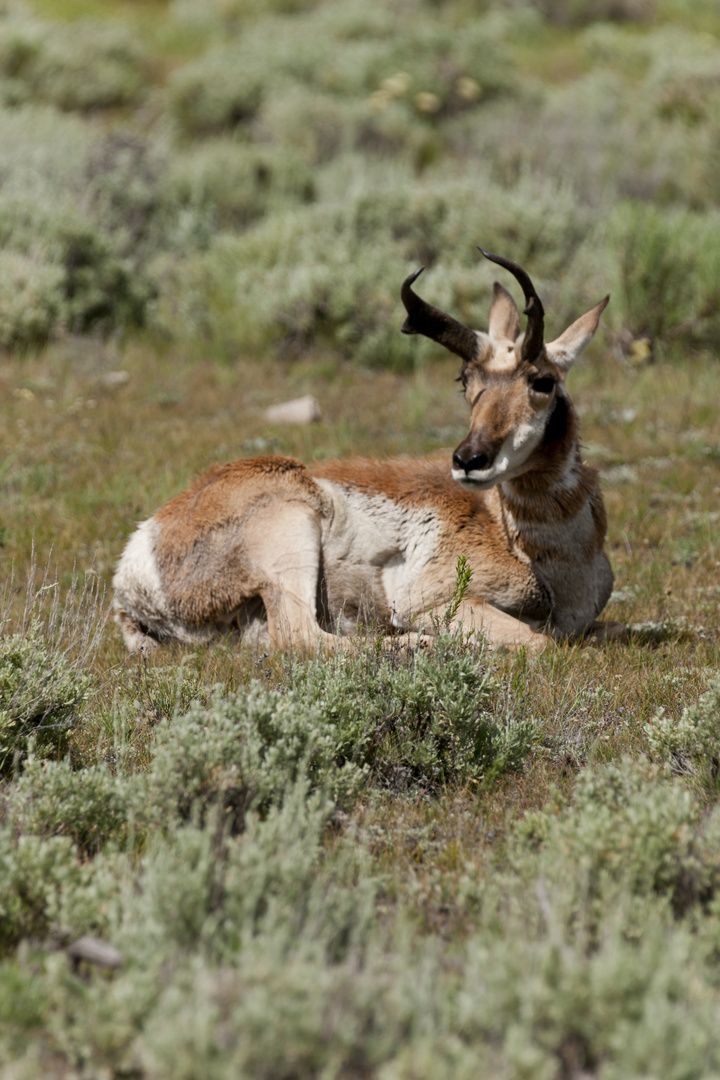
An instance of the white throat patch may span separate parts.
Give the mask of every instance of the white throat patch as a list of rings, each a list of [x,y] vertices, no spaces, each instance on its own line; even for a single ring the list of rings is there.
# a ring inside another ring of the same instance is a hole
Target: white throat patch
[[[548,417],[547,411],[532,415],[531,419],[515,427],[505,438],[495,459],[486,470],[473,470],[469,473],[453,467],[452,473],[454,481],[469,482],[486,488],[521,474],[526,461],[542,440],[545,430]]]

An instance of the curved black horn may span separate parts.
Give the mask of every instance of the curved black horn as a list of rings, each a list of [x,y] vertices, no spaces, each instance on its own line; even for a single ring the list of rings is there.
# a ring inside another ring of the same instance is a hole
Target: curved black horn
[[[516,279],[523,289],[526,305],[524,313],[528,318],[528,324],[523,342],[521,355],[523,360],[531,360],[536,358],[542,349],[544,342],[544,309],[541,301],[527,272],[516,263],[478,247],[484,257],[508,270]]]
[[[401,298],[407,312],[407,317],[401,329],[405,334],[421,334],[435,340],[468,363],[478,358],[480,350],[478,338],[475,332],[448,315],[424,301],[412,290],[411,286],[423,271],[423,266],[404,280],[401,290]]]

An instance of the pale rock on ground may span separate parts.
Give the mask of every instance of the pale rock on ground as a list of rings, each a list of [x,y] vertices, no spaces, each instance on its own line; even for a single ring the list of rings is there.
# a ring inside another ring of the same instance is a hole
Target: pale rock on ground
[[[285,424],[296,424],[301,425],[319,421],[321,417],[321,411],[317,399],[310,394],[303,397],[269,407],[265,413],[265,418],[272,423]]]

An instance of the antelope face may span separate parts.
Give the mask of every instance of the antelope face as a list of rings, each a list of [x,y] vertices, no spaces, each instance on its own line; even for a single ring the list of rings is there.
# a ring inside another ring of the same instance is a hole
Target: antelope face
[[[509,270],[522,286],[526,303],[527,327],[523,335],[520,314],[513,298],[501,284],[495,282],[487,333],[472,330],[419,298],[411,288],[421,269],[404,281],[401,294],[408,316],[401,330],[431,337],[463,359],[461,378],[471,413],[470,430],[453,454],[452,477],[465,485],[483,489],[520,475],[533,467],[533,455],[542,444],[559,398],[571,409],[564,387],[565,374],[594,334],[609,296],[573,323],[560,337],[549,343],[544,342],[544,308],[527,273],[515,263],[480,249],[485,257]]]
[[[452,474],[454,479],[469,486],[486,488],[524,472],[535,450],[541,444],[560,389],[560,374],[544,358],[533,364],[523,362],[514,348],[510,353],[503,348],[493,352],[488,363],[475,362],[464,366],[461,375],[467,401],[471,408],[470,431],[452,455]],[[513,362],[503,370],[498,370],[497,361],[506,357]]]

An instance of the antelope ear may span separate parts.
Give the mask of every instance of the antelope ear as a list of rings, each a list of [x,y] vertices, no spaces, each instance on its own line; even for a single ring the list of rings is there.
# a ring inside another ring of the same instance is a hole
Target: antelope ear
[[[546,355],[556,366],[563,377],[588,344],[597,329],[601,315],[610,299],[609,294],[594,307],[574,322],[556,339],[545,346]]]
[[[518,337],[521,331],[520,315],[516,304],[512,296],[499,282],[495,282],[493,288],[493,298],[489,314],[489,333],[494,342],[509,341],[514,342]]]

